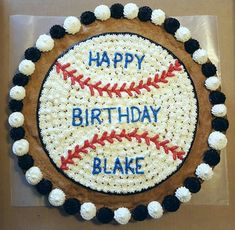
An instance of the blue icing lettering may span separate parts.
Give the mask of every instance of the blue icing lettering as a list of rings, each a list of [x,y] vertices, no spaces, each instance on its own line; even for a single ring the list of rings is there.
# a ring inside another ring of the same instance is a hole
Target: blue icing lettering
[[[121,53],[117,52],[114,54],[113,62],[114,64],[114,68],[118,67],[117,66],[117,63],[122,61],[123,57],[123,55]]]
[[[128,159],[128,157],[125,157],[125,172],[127,175],[130,170],[132,174],[135,174],[135,171],[133,167],[131,167],[132,162],[133,164],[134,159],[132,158]]]
[[[124,67],[124,68],[128,68],[128,67],[131,63],[136,62],[136,67],[140,70],[142,66],[142,65],[145,55],[139,56],[138,54],[134,54],[127,52],[125,53],[115,52],[111,58],[107,51],[93,53],[93,51],[89,51],[88,60],[88,65],[91,66],[94,62],[97,68],[98,67],[103,66],[108,67],[112,66],[113,68],[117,68],[118,63]]]
[[[127,68],[129,63],[131,63],[132,62],[134,58],[133,54],[129,53],[126,53],[125,56],[125,63],[124,68]]]
[[[78,126],[82,125],[83,121],[83,118],[81,117],[82,111],[80,108],[73,108],[72,113],[72,125],[74,126]],[[79,122],[77,122],[77,119],[79,119]]]
[[[125,123],[123,122],[128,123],[129,123],[129,109],[130,108],[126,107],[126,113],[122,112],[122,108],[120,107],[118,107],[118,119],[119,123]],[[124,122],[122,121],[124,117],[125,118],[126,118]]]
[[[144,160],[144,157],[137,157],[136,160],[136,174],[144,174],[144,171],[139,171],[142,167],[142,166],[139,161]]]
[[[160,107],[149,106],[145,105],[142,109],[136,106],[126,107],[115,107],[99,108],[95,108],[85,109],[84,111],[80,108],[79,107],[75,108],[72,109],[72,125],[75,126],[86,126],[98,124],[100,125],[104,123],[110,123],[108,124],[115,123],[113,124],[122,123],[131,123],[140,122],[144,123],[146,122],[151,123],[155,122],[155,124],[158,120],[158,114],[160,110]],[[107,120],[103,119],[102,120],[102,116],[106,116]]]
[[[117,157],[115,161],[113,172],[113,174],[116,174],[117,169],[120,173],[124,174],[124,171],[121,163],[119,158]]]
[[[111,174],[112,172],[107,170],[107,159],[105,157],[104,162],[104,174]]]
[[[149,114],[149,112],[147,106],[144,106],[143,114],[141,119],[141,123],[142,121],[143,123],[146,118],[148,121],[149,122],[151,122],[151,118]]]
[[[135,56],[137,58],[138,64],[138,69],[141,69],[141,65],[143,60],[145,56],[146,55],[142,55],[140,58],[136,53]]]
[[[108,112],[108,117],[109,123],[112,123],[112,120],[111,111],[117,109],[115,107],[112,107],[108,108],[104,108],[101,110],[107,110]]]
[[[125,175],[132,174],[144,174],[144,171],[140,169],[142,169],[141,161],[144,160],[144,157],[128,158],[129,157],[125,157],[122,163],[120,159],[118,156],[115,160],[113,165],[109,165],[107,160],[105,157],[103,160],[103,168],[102,165],[102,160],[98,157],[94,157],[93,161],[93,165],[92,174],[95,175],[102,174],[100,173],[107,174],[127,174]]]
[[[89,119],[88,114],[89,112],[87,108],[85,111],[86,117],[85,115],[86,121],[85,125],[88,126],[89,124],[88,117]]]
[[[107,67],[111,66],[110,65],[110,60],[106,51],[104,51],[102,55],[102,57],[100,61],[99,66],[102,66],[104,64],[102,63],[107,63]]]
[[[94,125],[95,121],[94,123],[95,119],[98,123],[99,124],[101,124],[101,121],[99,117],[101,113],[101,110],[99,109],[94,108],[93,110],[92,108],[91,115],[91,124]]]
[[[92,174],[95,175],[101,173],[102,169],[101,168],[101,159],[97,157],[94,157],[93,163],[93,167]]]
[[[131,121],[132,123],[137,122],[138,122],[140,118],[141,112],[139,108],[135,106],[133,106],[129,109],[131,109]]]
[[[154,122],[157,122],[158,118],[157,120],[157,116],[159,112],[161,107],[157,107],[155,110],[151,105],[150,107],[151,111],[153,112],[154,118]]]
[[[96,52],[96,57],[93,57],[92,55],[92,51],[89,51],[89,63],[88,63],[90,67],[92,64],[92,62],[95,62],[97,67],[99,67],[99,62],[100,56],[99,52]]]

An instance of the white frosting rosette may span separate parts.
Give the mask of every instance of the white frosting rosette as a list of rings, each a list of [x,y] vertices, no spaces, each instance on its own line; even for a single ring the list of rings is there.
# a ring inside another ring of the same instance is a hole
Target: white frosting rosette
[[[81,217],[86,220],[90,220],[95,217],[96,213],[96,207],[93,203],[89,202],[85,202],[87,203],[84,203],[81,205],[80,212]]]
[[[205,80],[205,84],[206,88],[210,90],[214,90],[218,89],[221,83],[220,79],[218,77],[214,76],[210,77]]]
[[[210,147],[215,149],[216,150],[221,150],[226,147],[227,143],[227,139],[225,135],[221,132],[217,131],[215,131],[210,134],[208,139],[208,143]]]
[[[43,176],[41,171],[38,167],[34,166],[32,167],[26,171],[25,176],[28,183],[32,185],[36,185],[37,184],[42,180]]]
[[[163,23],[165,20],[165,12],[164,12],[160,9],[156,9],[152,11],[151,19],[152,23],[156,24],[154,25],[159,25],[163,24]]]
[[[138,6],[134,3],[129,3],[125,5],[124,8],[124,16],[129,19],[133,19],[137,17],[139,10]]]
[[[61,189],[57,188],[56,188],[52,190],[49,195],[48,199],[50,204],[57,207],[58,206],[62,206],[64,204],[65,200],[65,194]]]
[[[24,59],[26,60],[22,60],[19,65],[19,71],[23,74],[27,76],[31,75],[35,70],[35,64],[30,60]]]
[[[81,24],[80,20],[76,17],[72,16],[70,16],[66,18],[64,22],[63,26],[67,33],[72,34],[77,34],[75,33],[79,32],[80,28],[81,28]]]
[[[180,201],[184,203],[190,201],[191,197],[191,193],[190,193],[189,189],[188,189],[185,187],[180,187],[176,190],[175,195]]]
[[[130,212],[127,208],[121,207],[114,211],[114,218],[118,223],[123,225],[128,223],[131,218],[131,214]]]
[[[54,41],[51,37],[50,35],[43,34],[41,35],[40,35],[36,42],[36,46],[40,51],[45,52],[52,50],[54,46]]]
[[[193,54],[193,60],[199,64],[203,64],[207,62],[208,58],[208,56],[206,50],[203,49],[200,49],[196,50]]]
[[[19,100],[23,100],[25,98],[26,94],[24,87],[20,86],[15,86],[11,88],[10,92],[10,96],[12,99]]]
[[[223,104],[217,104],[213,106],[211,110],[212,114],[217,117],[224,117],[227,113],[227,107]]]
[[[16,128],[22,126],[24,122],[24,115],[20,112],[15,112],[11,114],[10,113],[10,117],[9,115],[8,121],[11,127],[15,127]]]
[[[18,140],[13,143],[12,150],[14,154],[18,156],[22,156],[28,153],[29,149],[29,142],[25,139],[21,139],[19,140]]]
[[[147,207],[149,215],[153,218],[156,219],[160,218],[163,214],[163,209],[160,203],[156,201],[153,201],[149,203]]]
[[[177,30],[175,34],[176,39],[179,41],[184,42],[188,41],[191,37],[191,33],[189,29],[185,27],[181,27],[178,29]]]
[[[97,19],[102,21],[106,20],[110,18],[111,14],[109,7],[105,5],[100,5],[96,7],[94,11],[94,13]]]
[[[201,163],[201,164],[197,166],[195,174],[200,178],[203,180],[210,180],[213,176],[213,171],[211,167],[207,164],[205,163]]]

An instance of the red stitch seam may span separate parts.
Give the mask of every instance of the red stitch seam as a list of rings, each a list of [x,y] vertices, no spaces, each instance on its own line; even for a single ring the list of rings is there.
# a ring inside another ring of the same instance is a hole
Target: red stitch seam
[[[68,164],[74,164],[74,160],[75,158],[82,159],[82,157],[81,153],[86,154],[88,154],[88,148],[96,150],[95,149],[97,144],[103,146],[106,144],[105,141],[110,142],[108,143],[113,144],[115,140],[116,140],[122,143],[123,139],[127,139],[128,141],[132,141],[132,138],[136,139],[140,144],[143,140],[149,146],[151,142],[155,144],[157,150],[159,150],[161,146],[166,154],[171,153],[174,160],[178,159],[182,160],[185,153],[186,152],[177,150],[180,146],[169,146],[170,141],[169,140],[165,140],[161,141],[158,140],[159,136],[158,134],[152,137],[149,136],[148,131],[146,131],[140,134],[137,133],[138,129],[136,127],[132,132],[126,133],[126,131],[124,128],[119,134],[115,131],[113,130],[109,135],[108,132],[104,132],[101,137],[98,137],[98,134],[95,134],[92,139],[93,140],[85,140],[83,145],[82,146],[76,145],[74,151],[70,150],[68,150],[68,154],[66,158],[63,155],[61,158],[61,164],[60,168],[63,170],[68,170]]]
[[[174,72],[178,72],[182,70],[182,68],[178,60],[176,60],[174,64],[170,64],[170,65],[167,71],[163,71],[160,76],[157,72],[154,76],[155,77],[148,77],[146,83],[142,80],[140,80],[137,86],[135,82],[131,82],[131,84],[127,86],[127,83],[123,83],[120,88],[116,82],[113,86],[109,83],[103,86],[99,86],[103,83],[100,80],[96,83],[90,83],[90,77],[85,77],[81,74],[76,76],[75,73],[78,71],[74,69],[72,70],[68,70],[71,64],[69,63],[63,65],[58,62],[56,62],[56,70],[58,74],[62,71],[63,77],[64,80],[71,79],[71,84],[74,85],[76,81],[80,86],[82,90],[86,87],[84,86],[88,87],[91,95],[94,96],[96,91],[98,92],[99,96],[103,96],[103,93],[106,92],[110,98],[114,95],[112,94],[119,96],[120,98],[122,93],[126,93],[130,96],[133,96],[133,93],[141,94],[141,90],[144,89],[148,91],[152,91],[150,87],[159,88],[159,83],[165,84],[169,82],[165,78],[170,78],[175,76]]]

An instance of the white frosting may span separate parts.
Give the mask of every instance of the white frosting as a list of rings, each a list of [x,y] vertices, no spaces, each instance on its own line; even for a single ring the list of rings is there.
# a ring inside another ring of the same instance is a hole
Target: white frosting
[[[40,35],[36,42],[36,46],[40,51],[44,52],[52,50],[54,46],[54,41],[51,37],[50,35],[43,34],[41,35]]]
[[[188,41],[191,37],[191,33],[189,29],[185,27],[180,26],[182,27],[178,28],[176,32],[175,31],[175,36],[178,41],[184,42]]]
[[[96,213],[96,207],[93,203],[89,202],[85,202],[87,203],[84,203],[81,205],[80,212],[81,217],[86,220],[90,220],[95,217]]]
[[[35,70],[35,64],[30,60],[24,59],[26,60],[22,60],[20,63],[18,68],[21,73],[27,76],[31,75]]]
[[[134,3],[129,3],[125,5],[124,8],[124,16],[129,19],[133,19],[137,17],[139,10],[138,6]]]
[[[213,106],[211,110],[212,114],[217,117],[224,117],[227,113],[227,108],[225,104],[217,104]]]
[[[69,16],[68,18],[67,16],[64,22],[63,26],[67,33],[71,34],[75,34],[80,31],[81,25],[80,21],[77,17],[73,16]]]
[[[111,15],[110,8],[108,6],[104,5],[100,5],[96,7],[94,11],[94,13],[97,19],[103,21],[109,19]]]
[[[215,76],[211,76],[213,77],[210,77],[205,80],[205,84],[206,88],[210,90],[214,90],[218,89],[221,84],[221,82],[219,78]]]
[[[96,132],[100,136],[105,132],[110,133],[113,129],[119,134],[123,128],[129,133],[138,127],[138,133],[142,133],[147,130],[150,137],[159,134],[161,140],[169,140],[171,144],[177,146],[187,154],[189,150],[193,139],[197,117],[197,104],[191,81],[185,69],[175,73],[175,77],[169,78],[167,84],[159,83],[160,89],[153,88],[149,91],[141,89],[141,94],[136,94],[132,97],[124,93],[119,97],[114,96],[110,98],[106,93],[99,97],[97,91],[93,97],[87,88],[81,89],[78,83],[71,85],[70,79],[64,80],[62,72],[57,73],[54,65],[43,86],[39,100],[40,106],[38,113],[42,139],[50,157],[57,167],[61,167],[61,156],[67,157],[69,150],[74,150],[76,145],[82,146],[85,140],[91,140]],[[144,141],[140,143],[133,138],[131,142],[124,138],[121,142],[116,141],[112,144],[107,142],[104,146],[96,144],[96,150],[90,149],[87,155],[82,153],[82,159],[74,158],[75,164],[68,164],[68,169],[63,172],[73,180],[93,189],[99,191],[121,193],[131,193],[152,187],[159,183],[173,173],[183,161],[179,159],[173,160],[172,154],[166,154],[163,148],[157,149],[154,143],[146,145]],[[63,56],[57,60],[61,63],[72,63],[68,70],[76,69],[78,74],[91,77],[90,82],[95,83],[102,80],[102,86],[109,83],[113,86],[116,82],[119,86],[124,83],[129,84],[141,81],[146,82],[147,78],[168,69],[170,64],[175,62],[175,58],[162,47],[135,35],[112,34],[92,38],[73,47]],[[112,122],[110,125],[107,113],[102,113],[100,117],[102,124],[96,122],[92,125],[85,126],[81,128],[72,125],[72,108],[79,107],[83,112],[87,108],[97,108],[97,104],[101,108],[121,106],[123,108],[137,105],[142,110],[144,106],[161,107],[157,123],[147,121],[143,122],[139,121],[134,123],[118,122],[117,111],[112,113]],[[140,55],[146,54],[140,71],[134,62],[126,69],[122,67],[122,63],[118,63],[117,68],[110,64],[110,68],[97,67],[95,63],[88,67],[87,60],[90,49],[95,53],[101,50],[106,50],[111,59],[117,51],[124,54],[134,50]],[[99,157],[102,161],[107,160],[108,170],[112,169],[117,155],[123,165],[126,157],[144,157],[142,163],[144,175],[128,173],[104,174],[103,172],[96,175],[92,174],[94,158]]]
[[[180,201],[184,203],[185,202],[186,202],[190,201],[191,197],[191,193],[190,193],[189,189],[188,189],[185,187],[180,187],[176,190],[175,195]]]
[[[56,188],[52,190],[49,195],[48,198],[49,203],[54,206],[59,207],[57,206],[62,206],[64,204],[65,200],[65,194],[61,189],[57,188]]]
[[[13,143],[12,150],[15,155],[20,156],[27,154],[29,150],[29,142],[25,139],[22,139],[18,140]]]
[[[16,128],[22,126],[24,122],[24,115],[20,112],[14,112],[11,114],[10,115],[8,119],[8,121],[11,127],[15,127]]]
[[[208,138],[208,143],[211,148],[218,150],[220,150],[226,147],[227,143],[227,139],[225,135],[221,132],[217,131],[215,131],[211,133]]]
[[[207,62],[208,58],[207,51],[203,49],[200,49],[196,50],[193,54],[193,60],[199,64],[203,64]]]
[[[165,20],[165,12],[164,12],[160,9],[156,9],[152,11],[151,19],[152,23],[156,24],[154,25],[159,25],[163,24],[163,23]]]
[[[29,184],[34,185],[38,184],[42,179],[43,177],[41,170],[38,167],[34,166],[32,167],[26,171],[25,176],[26,179]]]
[[[213,176],[213,171],[211,167],[207,164],[205,163],[201,163],[201,164],[197,166],[195,174],[200,178],[203,180],[210,180]]]
[[[123,207],[121,207],[114,211],[114,218],[118,223],[123,225],[128,223],[131,218],[131,214],[129,210],[127,208]]]
[[[156,201],[153,201],[149,203],[147,207],[149,215],[153,218],[156,219],[160,218],[163,214],[163,209],[160,203]]]
[[[11,98],[17,100],[23,100],[25,98],[26,94],[24,87],[20,86],[15,86],[11,88],[10,93],[9,93]]]

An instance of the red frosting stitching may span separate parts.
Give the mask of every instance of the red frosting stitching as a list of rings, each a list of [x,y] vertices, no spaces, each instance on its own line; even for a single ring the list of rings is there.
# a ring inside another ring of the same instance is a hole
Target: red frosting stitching
[[[81,74],[76,76],[75,74],[77,71],[76,69],[70,70],[68,70],[71,64],[69,63],[63,65],[58,62],[56,62],[56,70],[58,74],[62,71],[63,77],[64,80],[71,79],[71,84],[74,85],[76,81],[80,86],[82,90],[86,87],[84,86],[88,87],[91,95],[94,96],[96,91],[98,92],[99,96],[103,96],[103,93],[106,92],[110,98],[114,95],[113,94],[118,96],[121,97],[121,93],[126,93],[130,96],[133,96],[133,93],[141,94],[141,90],[144,89],[148,91],[152,91],[150,87],[158,88],[160,87],[158,83],[167,83],[169,82],[165,79],[168,78],[176,76],[174,75],[176,74],[172,72],[178,72],[182,70],[182,68],[178,60],[176,60],[174,64],[170,64],[170,65],[167,71],[163,71],[160,76],[157,72],[154,77],[148,77],[146,82],[144,83],[145,82],[141,79],[137,85],[135,82],[131,82],[131,84],[127,86],[127,83],[123,83],[120,88],[116,82],[113,86],[109,83],[103,86],[101,86],[102,82],[100,80],[96,83],[90,83],[90,77],[85,77]]]
[[[122,142],[123,139],[127,139],[128,141],[132,141],[132,138],[137,140],[140,144],[143,140],[149,146],[151,142],[155,144],[155,145],[158,150],[159,150],[161,146],[166,154],[171,153],[174,160],[178,159],[182,160],[185,153],[186,152],[177,150],[180,146],[169,146],[170,141],[168,140],[159,141],[159,136],[158,134],[154,135],[156,136],[150,137],[147,131],[144,132],[140,134],[137,133],[138,129],[137,128],[130,132],[128,134],[124,128],[119,134],[115,131],[113,130],[109,135],[108,132],[104,132],[101,137],[98,137],[98,134],[95,134],[92,139],[93,140],[85,140],[83,145],[82,146],[76,145],[74,151],[70,150],[68,150],[68,154],[66,158],[62,156],[61,159],[61,164],[60,168],[63,170],[68,170],[68,164],[74,164],[74,158],[82,159],[82,157],[81,153],[86,154],[88,154],[88,149],[96,149],[96,144],[103,146],[106,144],[105,141],[110,142],[108,143],[113,144],[115,140]]]

